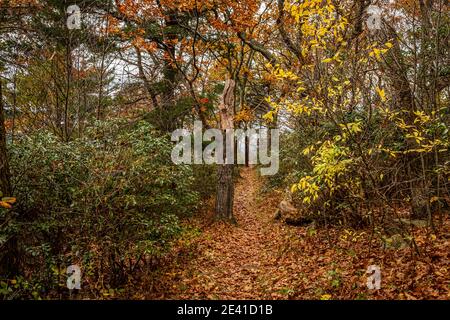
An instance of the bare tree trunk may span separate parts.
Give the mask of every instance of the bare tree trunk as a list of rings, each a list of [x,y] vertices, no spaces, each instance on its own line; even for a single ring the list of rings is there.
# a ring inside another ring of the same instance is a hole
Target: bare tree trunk
[[[233,213],[234,185],[233,174],[234,164],[224,164],[218,166],[218,179],[216,203],[216,218],[220,220],[225,220],[236,223]],[[226,80],[225,87],[223,93],[222,100],[219,106],[221,129],[223,132],[224,137],[227,129],[234,129],[234,98],[235,80]]]
[[[248,167],[249,167],[249,156],[250,142],[250,138],[246,133],[245,135],[245,166]],[[250,129],[249,128],[249,124],[247,122],[246,126],[246,130]]]

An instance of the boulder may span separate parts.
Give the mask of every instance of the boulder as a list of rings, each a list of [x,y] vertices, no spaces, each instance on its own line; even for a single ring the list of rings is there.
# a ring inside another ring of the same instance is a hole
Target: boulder
[[[307,225],[313,222],[312,220],[307,218],[303,217],[299,210],[292,204],[290,200],[285,198],[284,200],[280,202],[276,211],[274,215],[274,220],[279,220],[289,225],[296,226],[300,226]]]

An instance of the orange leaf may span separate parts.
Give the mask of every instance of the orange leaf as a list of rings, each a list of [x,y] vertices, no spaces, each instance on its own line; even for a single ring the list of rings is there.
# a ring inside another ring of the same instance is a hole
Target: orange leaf
[[[0,206],[6,208],[10,209],[11,208],[13,207],[8,203],[3,201],[0,201]]]

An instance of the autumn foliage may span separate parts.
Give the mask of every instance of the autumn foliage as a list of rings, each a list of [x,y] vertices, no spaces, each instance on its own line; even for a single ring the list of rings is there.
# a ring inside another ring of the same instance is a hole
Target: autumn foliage
[[[131,0],[73,1],[81,9],[82,29],[67,28],[67,2],[57,0],[0,0],[0,298],[70,298],[65,286],[67,265],[82,265],[85,290],[77,293],[79,298],[280,299],[449,299],[448,273],[450,189],[450,20],[448,1],[270,0]],[[170,134],[177,129],[192,129],[196,120],[206,128],[226,129],[226,123],[235,129],[280,128],[280,171],[267,178],[257,176],[255,167],[195,165],[177,166],[172,163]],[[383,290],[368,291],[365,282],[367,266],[378,265],[383,271]],[[213,209],[224,189],[228,197],[220,207],[228,213],[225,219]]]

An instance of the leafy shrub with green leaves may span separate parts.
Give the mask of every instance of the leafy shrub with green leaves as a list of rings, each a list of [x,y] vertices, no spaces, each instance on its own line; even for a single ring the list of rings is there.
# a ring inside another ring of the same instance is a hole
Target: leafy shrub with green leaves
[[[194,177],[191,167],[175,165],[171,160],[172,145],[168,137],[157,132],[146,121],[130,124],[126,122],[109,121],[97,123],[89,129],[85,137],[66,143],[62,142],[50,132],[40,132],[32,136],[24,137],[10,147],[14,194],[17,198],[15,213],[16,234],[21,257],[20,274],[32,270],[32,277],[38,277],[44,288],[55,288],[65,284],[66,275],[56,271],[75,263],[83,267],[84,275],[101,282],[101,286],[108,284],[119,285],[125,282],[130,272],[150,258],[161,257],[169,250],[171,241],[181,233],[179,217],[194,212],[198,203],[198,194],[193,190]]]

